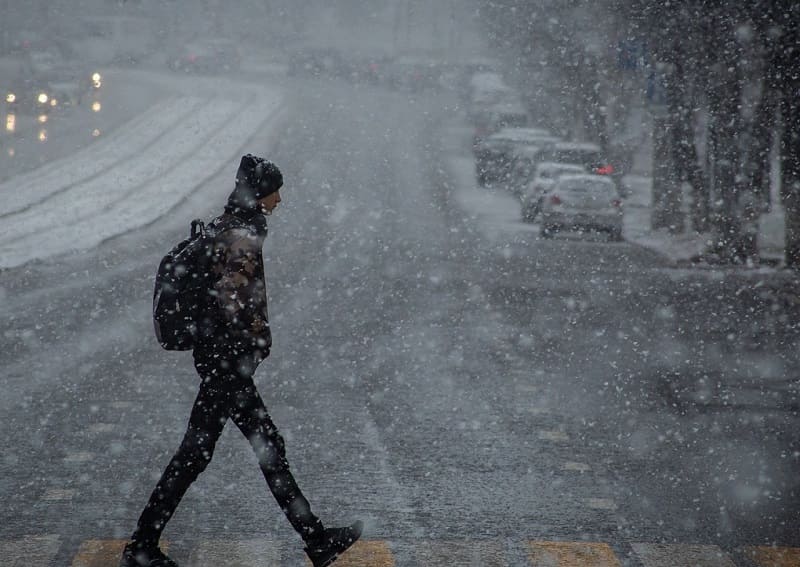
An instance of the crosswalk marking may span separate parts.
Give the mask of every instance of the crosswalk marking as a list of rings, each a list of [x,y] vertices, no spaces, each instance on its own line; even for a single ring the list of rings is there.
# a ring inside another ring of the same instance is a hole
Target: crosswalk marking
[[[536,567],[622,567],[620,563],[610,546],[604,543],[595,543],[534,541],[529,542],[531,566]]]
[[[91,433],[109,433],[114,431],[115,425],[110,423],[106,423],[98,422],[99,423],[94,423],[89,426],[88,429]]]
[[[538,438],[541,440],[557,442],[564,442],[569,441],[569,436],[565,432],[557,430],[543,430],[538,432]]]
[[[72,501],[76,490],[62,488],[47,488],[42,496],[42,501],[55,502]]]
[[[302,558],[302,551],[296,546],[289,548],[283,543],[266,538],[241,539],[217,539],[201,540],[194,545],[187,545],[188,559],[184,562],[189,566],[213,565],[217,567],[282,567],[287,561],[293,565]],[[411,552],[417,565],[428,567],[442,567],[456,565],[488,567],[508,567],[507,542],[499,539],[479,540],[431,540],[416,542]],[[529,565],[533,567],[621,567],[622,563],[608,544],[600,542],[546,541],[526,541]],[[737,565],[726,551],[715,545],[630,543],[636,562],[644,567],[733,567]],[[60,536],[24,536],[19,538],[0,540],[1,567],[54,567],[61,543]],[[336,562],[337,567],[395,567],[396,561],[387,540],[360,540]],[[118,564],[126,539],[98,540],[83,541],[71,560],[70,567],[112,567]],[[737,549],[735,556],[751,567],[800,567],[800,548],[754,546]],[[160,545],[165,552],[169,549],[166,541]]]
[[[0,555],[3,567],[49,567],[58,551],[60,541],[57,536],[28,536],[13,540],[0,540]]]
[[[590,471],[591,467],[587,464],[578,462],[565,462],[562,466],[562,470],[573,471],[584,473]]]
[[[598,498],[594,497],[592,498],[588,498],[584,501],[588,507],[593,509],[614,511],[618,508],[614,500],[606,498]]]
[[[122,552],[127,540],[87,540],[82,543],[72,562],[71,567],[107,567],[117,565],[120,559]],[[166,553],[168,549],[168,543],[162,540],[160,543],[160,549]]]
[[[80,464],[89,462],[93,460],[96,454],[86,451],[79,451],[66,455],[63,460],[65,463],[69,463]]]
[[[504,547],[497,541],[479,541],[466,540],[462,541],[429,541],[418,543],[415,553],[418,564],[427,567],[450,567],[454,565],[463,566],[500,567],[506,567],[507,563],[504,558]]]
[[[241,541],[219,540],[208,540],[201,543],[191,553],[188,565],[205,565],[221,567],[279,567],[281,559],[281,554],[278,546],[275,542],[264,539],[254,539]]]
[[[82,543],[78,551],[77,555],[73,558],[72,567],[102,567],[113,565],[119,561],[124,546],[127,542],[124,540],[87,540]]]
[[[744,549],[746,554],[754,563],[760,567],[800,567],[800,548],[772,547],[752,547]]]
[[[635,543],[631,546],[643,563],[644,567],[673,567],[677,565],[690,565],[694,567],[736,567],[729,556],[717,546],[713,545],[652,544]]]
[[[394,558],[386,542],[375,540],[370,541],[360,540],[354,544],[351,548],[336,561],[336,567],[395,567]],[[312,564],[307,560],[307,566]]]

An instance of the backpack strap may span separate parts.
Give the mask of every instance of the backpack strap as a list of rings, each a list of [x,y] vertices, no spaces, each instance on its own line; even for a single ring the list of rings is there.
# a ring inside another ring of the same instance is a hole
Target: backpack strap
[[[199,219],[195,219],[191,223],[190,237],[193,239],[199,236],[202,237],[206,237],[206,232],[205,223]]]

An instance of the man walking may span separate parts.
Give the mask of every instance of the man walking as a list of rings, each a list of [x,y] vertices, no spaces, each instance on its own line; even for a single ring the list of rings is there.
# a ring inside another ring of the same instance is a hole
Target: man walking
[[[223,213],[208,226],[208,237],[213,239],[210,267],[211,280],[198,327],[193,356],[201,382],[182,443],[161,477],[141,515],[131,541],[123,551],[119,567],[178,567],[158,547],[162,531],[189,487],[211,460],[216,443],[228,419],[232,420],[252,446],[268,486],[290,523],[306,544],[305,550],[315,567],[328,566],[361,536],[362,522],[343,528],[324,528],[295,482],[286,458],[284,441],[270,417],[253,381],[255,369],[269,354],[272,343],[268,316],[262,247],[267,234],[266,215],[270,215],[281,201],[279,190],[284,183],[277,165],[249,154],[242,157],[236,178],[236,184]]]

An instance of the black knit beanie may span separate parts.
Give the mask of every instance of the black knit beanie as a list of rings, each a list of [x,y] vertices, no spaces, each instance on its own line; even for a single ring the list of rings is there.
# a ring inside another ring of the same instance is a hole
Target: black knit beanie
[[[242,157],[236,176],[236,185],[228,201],[228,208],[243,210],[255,210],[259,200],[279,190],[283,184],[282,174],[277,166],[271,162],[251,154],[248,154]]]
[[[254,190],[253,195],[255,199],[259,200],[279,190],[283,184],[283,177],[278,167],[273,163],[260,157],[249,154],[242,156],[236,176],[236,185],[245,184]]]

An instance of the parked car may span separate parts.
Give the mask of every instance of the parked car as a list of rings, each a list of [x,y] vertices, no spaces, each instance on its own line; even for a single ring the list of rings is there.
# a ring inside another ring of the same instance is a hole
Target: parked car
[[[501,76],[495,72],[482,72],[475,74],[470,78],[468,86],[467,104],[468,116],[473,123],[485,116],[493,105],[505,103],[520,103],[519,94],[505,83]]]
[[[608,232],[612,240],[622,240],[623,215],[622,202],[614,182],[607,177],[589,174],[561,175],[541,204],[541,236],[548,237],[560,230],[579,229],[591,229]]]
[[[540,162],[535,164],[531,177],[520,193],[522,217],[525,221],[533,221],[541,209],[542,201],[552,188],[555,183],[562,175],[579,174],[587,173],[586,168],[580,165],[554,162]]]
[[[437,89],[441,87],[441,82],[443,67],[442,61],[429,55],[422,54],[410,55],[400,55],[392,61],[393,77],[392,82],[396,88],[413,92],[418,92]]]
[[[601,149],[597,144],[581,142],[560,142],[552,146],[544,157],[546,161],[577,164],[583,165],[590,173],[594,173],[600,175],[609,175],[614,172],[614,168],[603,154]]]
[[[287,74],[291,76],[310,76],[315,78],[343,76],[349,74],[349,68],[341,56],[338,51],[325,47],[305,47],[291,54],[289,60]]]
[[[529,183],[534,174],[537,163],[540,161],[542,153],[547,146],[544,144],[540,145],[526,145],[517,147],[512,150],[510,168],[506,182],[506,188],[513,194],[519,197],[524,189]]]
[[[520,102],[495,103],[473,117],[474,128],[473,135],[473,147],[480,143],[485,138],[505,128],[518,128],[527,127],[530,121],[530,115]]]
[[[214,74],[240,70],[242,58],[236,42],[221,38],[208,39],[193,41],[179,47],[169,56],[168,65],[171,70],[187,73],[207,73]]]
[[[527,127],[525,128],[505,128],[483,140],[474,147],[476,162],[476,172],[479,184],[484,186],[490,183],[506,180],[513,162],[513,154],[516,149],[526,146],[533,146],[539,148],[546,148],[560,140],[544,129]]]

